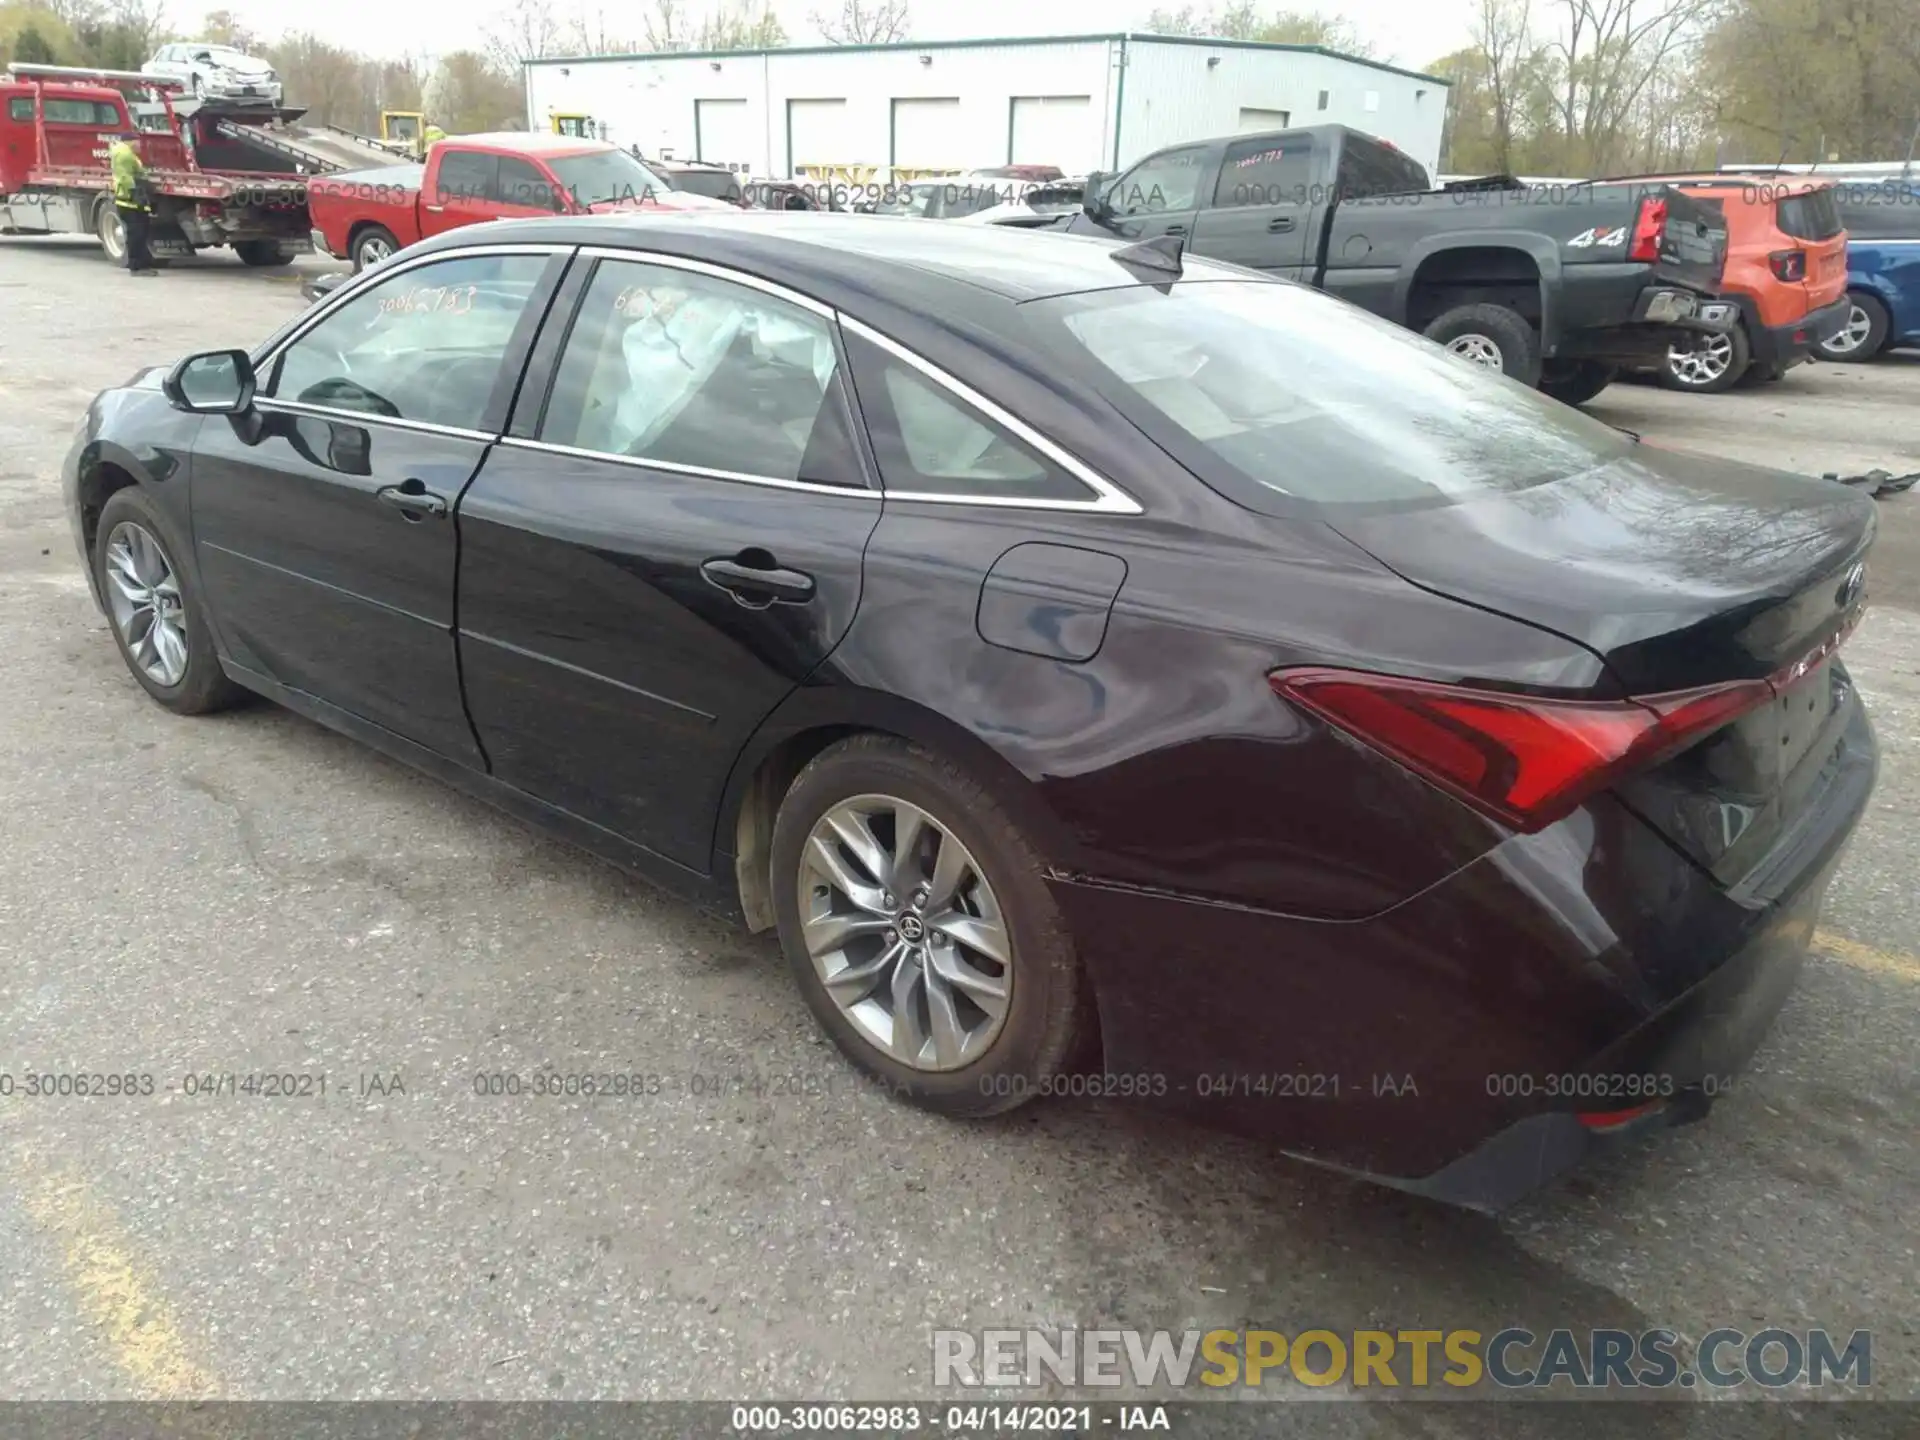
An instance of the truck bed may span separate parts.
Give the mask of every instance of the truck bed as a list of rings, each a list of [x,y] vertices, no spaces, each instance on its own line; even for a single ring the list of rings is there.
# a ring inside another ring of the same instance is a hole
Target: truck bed
[[[258,203],[302,202],[306,196],[308,177],[289,177],[265,174],[148,168],[147,181],[156,194],[221,201],[241,196]],[[28,171],[28,188],[108,190],[112,182],[110,169],[85,166],[39,166]]]

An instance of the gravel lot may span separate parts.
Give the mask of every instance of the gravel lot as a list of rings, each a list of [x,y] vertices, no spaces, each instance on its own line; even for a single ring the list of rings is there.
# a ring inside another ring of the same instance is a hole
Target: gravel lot
[[[127,674],[87,594],[61,510],[56,467],[92,393],[192,347],[250,343],[300,305],[296,280],[209,258],[136,281],[81,244],[0,239],[0,816],[0,1070],[326,1071],[328,1097],[0,1101],[0,1397],[107,1399],[189,1394],[252,1398],[884,1398],[927,1393],[932,1326],[1584,1327],[1873,1329],[1875,1392],[1920,1399],[1915,1196],[1920,1193],[1920,905],[1913,882],[1920,796],[1920,494],[1883,501],[1873,615],[1848,650],[1885,747],[1881,789],[1834,891],[1813,964],[1750,1078],[1706,1123],[1663,1136],[1491,1221],[1332,1177],[1243,1143],[1095,1104],[1043,1103],[996,1123],[956,1127],[855,1088],[789,986],[771,941],[739,934],[346,740],[265,704],[207,720],[177,720],[149,703]],[[1806,366],[1776,385],[1706,398],[1623,384],[1596,401],[1598,414],[1659,440],[1802,470],[1920,469],[1920,354],[1862,367]],[[730,1095],[620,1102],[476,1097],[472,1075],[549,1063],[562,1069],[806,1077],[817,1098]],[[1490,1434],[1475,1408],[1302,1406],[1271,1421],[1345,1433]],[[1682,1406],[1635,1423],[1634,1434],[1693,1434],[1716,1406]],[[362,1093],[362,1076],[399,1077],[405,1093]]]

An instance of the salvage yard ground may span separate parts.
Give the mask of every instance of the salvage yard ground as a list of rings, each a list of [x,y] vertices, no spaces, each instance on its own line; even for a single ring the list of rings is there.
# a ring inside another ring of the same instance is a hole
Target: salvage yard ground
[[[215,255],[133,280],[83,244],[0,243],[0,808],[0,1067],[159,1073],[327,1071],[327,1099],[0,1100],[0,1397],[897,1397],[926,1393],[930,1328],[1017,1325],[1552,1328],[1873,1330],[1875,1392],[1920,1399],[1915,1196],[1920,1193],[1920,828],[1920,493],[1883,501],[1872,616],[1846,651],[1885,749],[1880,789],[1834,889],[1813,963],[1749,1078],[1702,1123],[1603,1162],[1494,1221],[1345,1181],[1236,1141],[1094,1103],[1041,1103],[994,1124],[954,1125],[864,1091],[818,1034],[768,939],[738,933],[342,738],[265,704],[198,722],[166,715],[133,684],[87,594],[61,507],[56,469],[92,393],[189,349],[252,343],[295,311],[308,262],[275,276]],[[1861,367],[1807,366],[1774,385],[1706,398],[1617,385],[1592,408],[1653,440],[1806,471],[1920,470],[1920,354]],[[548,1063],[566,1070],[806,1077],[810,1097],[740,1094],[620,1102],[477,1097],[473,1075]],[[1375,1434],[1374,1408],[1313,1406],[1315,1433]],[[1438,1407],[1403,1433],[1479,1436],[1485,1417]],[[1704,1434],[1709,1406],[1635,1422],[1635,1434]]]

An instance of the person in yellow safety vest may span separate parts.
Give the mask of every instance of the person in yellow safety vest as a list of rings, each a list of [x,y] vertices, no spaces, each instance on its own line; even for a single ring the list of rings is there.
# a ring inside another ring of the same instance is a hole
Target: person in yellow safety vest
[[[434,124],[428,124],[424,127],[423,136],[424,144],[429,147],[436,142],[447,138],[446,132]]]
[[[128,131],[116,137],[109,149],[112,184],[112,198],[123,235],[126,266],[130,274],[144,277],[157,274],[148,245],[151,215],[147,197],[146,168],[133,145],[137,134]]]

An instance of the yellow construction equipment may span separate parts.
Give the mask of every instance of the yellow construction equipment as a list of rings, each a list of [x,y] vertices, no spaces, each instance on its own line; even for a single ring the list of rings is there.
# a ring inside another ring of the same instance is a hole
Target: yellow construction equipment
[[[599,132],[592,117],[586,114],[549,112],[551,133],[577,138],[599,138]]]
[[[417,158],[424,156],[426,124],[423,112],[383,111],[381,115],[381,138],[384,143],[403,145]]]

